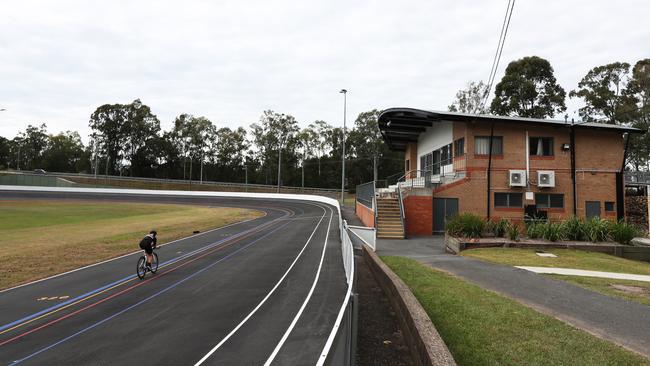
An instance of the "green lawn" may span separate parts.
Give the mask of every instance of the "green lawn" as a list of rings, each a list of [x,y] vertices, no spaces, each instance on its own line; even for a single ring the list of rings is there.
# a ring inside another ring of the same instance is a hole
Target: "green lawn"
[[[0,275],[0,289],[59,273],[137,250],[139,240],[153,227],[159,232],[159,244],[190,235],[196,230],[202,231],[262,215],[259,211],[235,208],[206,207],[187,205],[76,201],[28,201],[0,200]]]
[[[381,257],[406,282],[429,315],[459,365],[650,365],[650,360],[570,326],[552,317],[540,313],[516,302],[447,274],[431,269],[413,260],[399,257]]]
[[[462,251],[460,255],[496,263],[517,266],[557,267],[610,272],[650,275],[650,263],[638,261],[630,260],[606,254],[576,250],[566,249],[547,249],[545,252],[556,254],[558,258],[548,258],[538,256],[533,249],[499,248],[482,248]]]

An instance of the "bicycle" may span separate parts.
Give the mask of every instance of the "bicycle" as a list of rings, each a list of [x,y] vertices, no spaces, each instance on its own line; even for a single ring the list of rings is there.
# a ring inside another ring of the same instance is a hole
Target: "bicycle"
[[[149,270],[152,274],[155,274],[158,268],[158,256],[154,249],[152,254],[153,258],[151,265],[151,267],[146,267],[147,259],[145,251],[143,251],[143,255],[138,259],[137,265],[137,269],[136,271],[138,278],[143,279]]]

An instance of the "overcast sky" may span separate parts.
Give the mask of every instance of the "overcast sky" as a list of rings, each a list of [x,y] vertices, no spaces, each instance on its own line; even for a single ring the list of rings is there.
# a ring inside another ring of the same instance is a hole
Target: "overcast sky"
[[[139,97],[160,118],[163,129],[169,129],[175,116],[183,112],[208,117],[219,127],[250,126],[265,109],[294,115],[303,127],[319,118],[339,127],[342,123],[342,88],[348,89],[348,121],[352,124],[358,113],[375,108],[404,107],[445,110],[458,90],[464,88],[468,81],[487,79],[508,0],[423,1],[248,1],[244,0],[192,1],[40,1],[22,0],[4,2],[0,27],[0,109],[0,135],[10,138],[29,124],[46,123],[50,133],[76,129],[87,142],[89,115],[104,103],[128,103]],[[649,1],[548,1],[517,0],[497,77],[501,78],[509,61],[533,54],[550,60],[558,80],[568,93],[591,67],[617,61],[635,62],[650,55],[650,28],[647,22],[650,6]],[[567,102],[570,116],[582,104],[576,99]]]

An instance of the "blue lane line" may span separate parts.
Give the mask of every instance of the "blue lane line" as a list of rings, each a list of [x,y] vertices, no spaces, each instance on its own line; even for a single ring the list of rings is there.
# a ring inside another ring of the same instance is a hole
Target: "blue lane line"
[[[0,326],[0,331],[7,329],[25,321],[30,320],[46,313],[57,309],[81,299],[111,287],[127,280],[134,278],[137,275],[130,275],[113,282],[88,292],[66,301],[27,316],[7,324]],[[193,255],[212,248],[230,240],[235,239],[259,228],[260,227],[255,227],[240,233],[234,234],[228,237],[195,250],[160,264],[161,268],[169,265]],[[266,224],[271,224],[279,219],[274,219]]]
[[[239,252],[251,246],[259,241],[289,224],[290,223],[286,223],[279,226],[266,234],[243,247],[212,263],[190,275],[136,303],[129,306],[120,311],[115,313],[110,316],[99,321],[73,334],[47,346],[21,359],[14,361],[8,365],[16,365],[69,340],[90,330],[126,312],[162,294],[172,289],[194,277],[221,262],[233,256]]]

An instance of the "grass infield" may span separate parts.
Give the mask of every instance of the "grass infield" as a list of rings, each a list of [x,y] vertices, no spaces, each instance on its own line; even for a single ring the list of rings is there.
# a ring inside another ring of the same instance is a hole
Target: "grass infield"
[[[21,201],[5,200],[0,203],[0,289],[7,288],[23,283],[60,273],[138,250],[138,242],[153,227],[159,232],[158,240],[160,244],[191,235],[195,230],[204,231],[263,215],[260,211],[235,208],[204,207],[188,205],[74,201]]]
[[[410,259],[398,257],[381,257],[384,261],[410,288],[432,320],[459,365],[650,365],[650,360],[609,342],[572,327],[554,318],[538,312],[515,301],[486,290],[455,277],[432,269]]]

